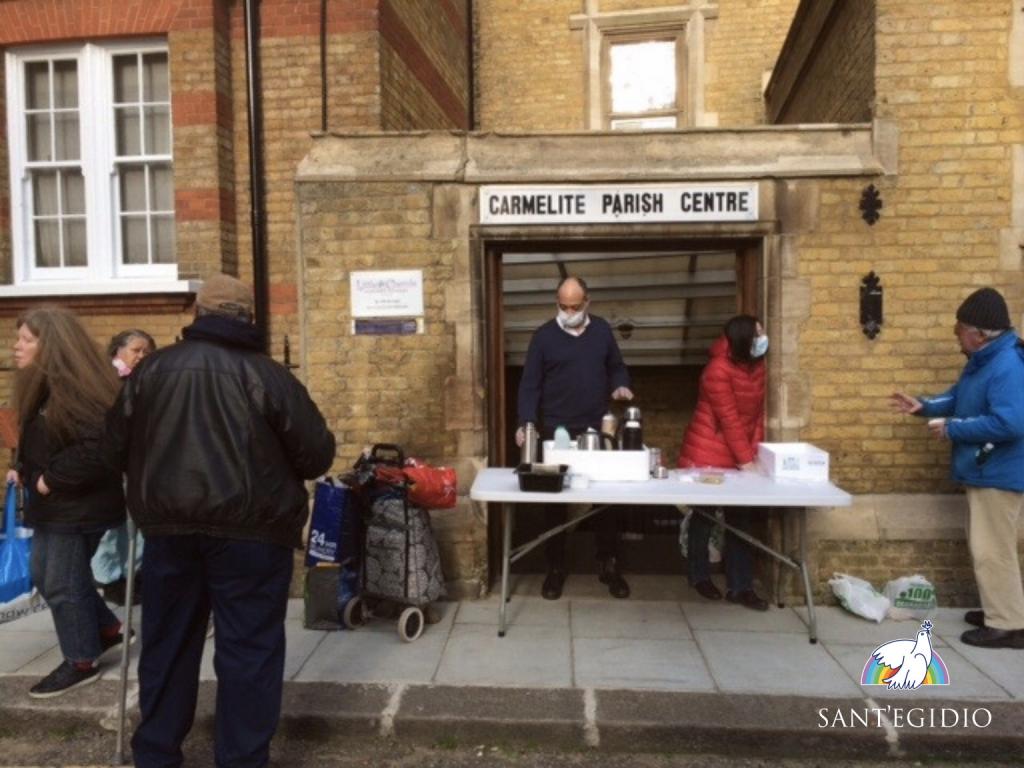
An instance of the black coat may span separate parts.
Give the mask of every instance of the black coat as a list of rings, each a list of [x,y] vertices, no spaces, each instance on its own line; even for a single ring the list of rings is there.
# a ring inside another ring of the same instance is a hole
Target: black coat
[[[104,464],[100,441],[103,430],[99,427],[85,432],[77,439],[65,444],[58,443],[46,432],[45,411],[39,411],[21,426],[18,453],[18,471],[22,484],[26,489],[25,526],[46,531],[68,533],[103,530],[120,525],[126,519],[121,473]],[[51,491],[46,497],[36,492],[36,484],[41,473]]]
[[[259,336],[253,326],[217,315],[206,315],[184,330],[184,341],[147,356],[129,377],[107,421],[107,440],[115,459],[127,471],[128,508],[144,535],[206,534],[216,537],[257,540],[301,548],[301,532],[308,514],[308,496],[303,481],[325,473],[334,459],[335,440],[305,388],[289,371],[262,352]]]

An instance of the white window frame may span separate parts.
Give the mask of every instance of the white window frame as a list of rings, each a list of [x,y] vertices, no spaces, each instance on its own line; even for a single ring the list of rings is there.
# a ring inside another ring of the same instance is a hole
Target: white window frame
[[[74,294],[136,292],[143,290],[187,290],[188,283],[178,280],[178,264],[124,264],[121,257],[120,188],[116,158],[113,71],[113,57],[128,53],[170,53],[164,39],[140,39],[86,44],[34,46],[7,50],[5,54],[10,172],[12,249],[14,285],[9,289],[0,289],[0,297],[17,289],[18,295],[57,293]],[[47,61],[55,59],[74,59],[78,65],[80,148],[80,162],[85,184],[87,267],[36,267],[31,187],[27,163],[27,131],[25,123],[25,65],[34,61]],[[173,138],[171,156],[139,155],[139,163],[165,160],[173,167]]]

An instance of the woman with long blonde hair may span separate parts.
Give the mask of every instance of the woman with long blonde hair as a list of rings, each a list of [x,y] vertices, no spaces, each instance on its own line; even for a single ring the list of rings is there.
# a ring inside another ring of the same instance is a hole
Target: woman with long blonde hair
[[[98,660],[103,652],[122,643],[121,623],[94,590],[89,562],[104,532],[124,520],[124,501],[120,474],[103,462],[101,443],[106,414],[120,390],[116,371],[74,314],[61,308],[43,307],[26,311],[16,322],[14,402],[20,425],[17,476],[26,491],[25,524],[34,529],[31,568],[33,582],[50,606],[64,662],[29,690],[32,697],[52,697],[99,679]]]

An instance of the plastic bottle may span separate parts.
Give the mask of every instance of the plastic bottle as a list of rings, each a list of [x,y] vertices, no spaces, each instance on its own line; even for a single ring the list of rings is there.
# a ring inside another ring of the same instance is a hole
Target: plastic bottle
[[[559,425],[554,432],[554,446],[556,449],[563,450],[570,448],[570,436],[565,426]]]

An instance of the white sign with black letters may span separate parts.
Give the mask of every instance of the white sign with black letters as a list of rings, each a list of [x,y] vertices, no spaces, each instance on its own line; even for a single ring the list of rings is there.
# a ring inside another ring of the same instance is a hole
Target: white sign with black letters
[[[353,318],[417,317],[424,315],[423,278],[421,270],[390,270],[388,271],[354,271],[350,273],[351,312]]]
[[[655,184],[599,186],[584,185],[570,186],[481,186],[480,191],[480,224],[554,224],[754,221],[758,219],[758,185],[754,183],[702,183],[698,184]]]

